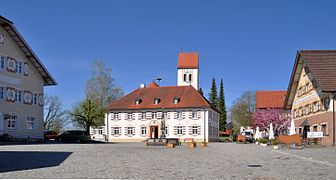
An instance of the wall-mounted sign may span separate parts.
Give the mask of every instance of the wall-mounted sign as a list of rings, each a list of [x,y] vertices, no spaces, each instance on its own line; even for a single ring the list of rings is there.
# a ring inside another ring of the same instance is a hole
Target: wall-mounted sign
[[[0,33],[0,45],[3,45],[5,40],[4,35]]]
[[[307,132],[307,138],[322,138],[323,136],[323,132]]]

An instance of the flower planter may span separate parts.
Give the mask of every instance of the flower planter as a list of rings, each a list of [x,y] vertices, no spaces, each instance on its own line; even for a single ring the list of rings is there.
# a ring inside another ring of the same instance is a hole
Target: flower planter
[[[196,146],[196,142],[190,142],[188,146],[191,148],[195,148]]]
[[[259,145],[259,142],[255,142],[256,145]]]
[[[278,145],[274,145],[273,148],[274,149],[279,149],[279,146]]]
[[[267,144],[260,143],[261,146],[263,147],[267,147]]]
[[[208,146],[206,142],[202,142],[201,145],[201,147],[207,147]]]
[[[166,146],[168,148],[175,148],[175,144],[171,143],[167,143]]]

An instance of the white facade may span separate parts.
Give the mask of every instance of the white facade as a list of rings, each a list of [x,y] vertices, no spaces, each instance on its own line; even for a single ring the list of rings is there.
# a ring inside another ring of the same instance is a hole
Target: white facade
[[[178,69],[177,78],[177,85],[180,86],[187,86],[192,85],[197,91],[199,88],[199,70],[197,69]]]
[[[216,141],[218,140],[219,126],[219,114],[215,111],[209,108],[204,109],[172,109],[165,111],[164,115],[165,119],[166,135],[167,138],[179,138],[181,142],[193,140],[197,142],[203,142]],[[140,142],[149,138],[159,138],[161,135],[161,130],[162,122],[161,118],[162,112],[155,110],[148,110],[144,111],[113,111],[107,114],[106,115],[105,123],[107,124],[106,129],[106,134],[108,142]]]

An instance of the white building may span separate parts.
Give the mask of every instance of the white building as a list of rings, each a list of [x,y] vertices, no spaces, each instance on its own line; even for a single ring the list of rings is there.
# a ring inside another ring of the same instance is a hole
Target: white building
[[[16,29],[12,22],[0,16],[0,135],[6,134],[18,138],[34,138],[39,139],[43,138],[44,129],[43,120],[44,86],[56,85],[55,81],[41,62]]]
[[[180,53],[178,63],[178,86],[166,86],[160,87],[153,81],[148,87],[142,86],[117,101],[111,103],[108,107],[108,112],[105,116],[105,127],[100,132],[106,135],[107,140],[111,142],[139,142],[149,138],[159,138],[161,135],[161,128],[165,123],[165,133],[167,138],[178,138],[182,141],[189,141],[193,140],[199,142],[217,141],[219,130],[219,114],[217,110],[212,108],[209,102],[195,89],[198,89],[198,53]]]

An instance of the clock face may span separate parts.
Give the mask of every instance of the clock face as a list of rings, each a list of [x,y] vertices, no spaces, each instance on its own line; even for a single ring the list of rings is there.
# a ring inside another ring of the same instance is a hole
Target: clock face
[[[0,44],[3,45],[5,40],[4,37],[4,35],[0,33]]]

